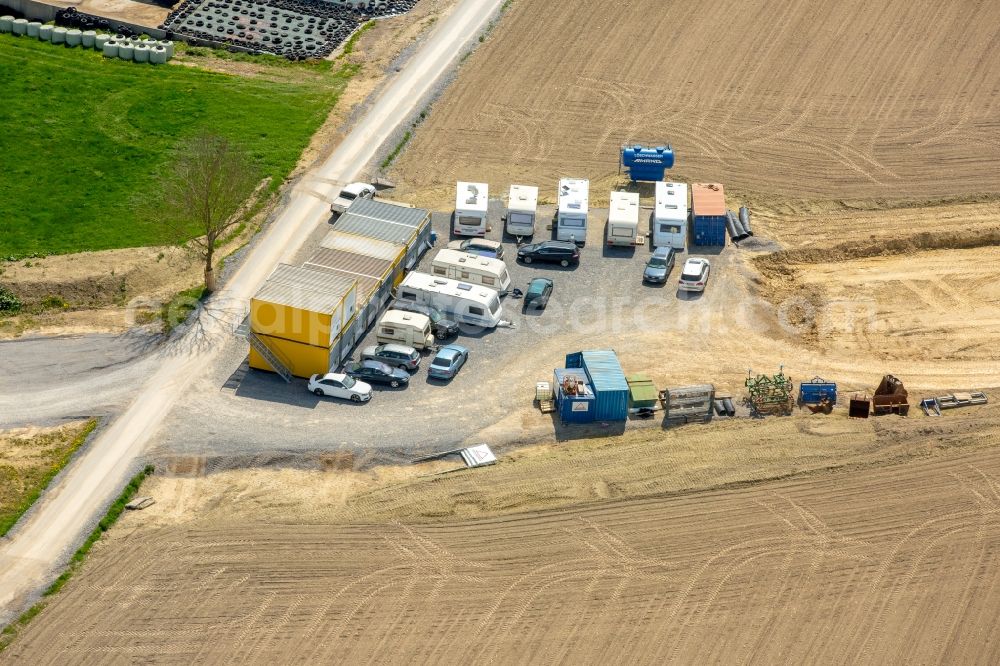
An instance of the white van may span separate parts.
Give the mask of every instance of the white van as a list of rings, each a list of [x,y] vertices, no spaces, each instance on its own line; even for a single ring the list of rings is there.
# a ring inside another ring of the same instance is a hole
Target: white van
[[[559,181],[558,206],[556,224],[556,240],[567,241],[572,241],[579,245],[584,245],[586,241],[589,204],[589,180],[564,178]]]
[[[453,249],[441,249],[432,261],[432,274],[439,277],[444,277],[474,284],[482,285],[498,290],[501,294],[505,294],[509,291],[511,280],[506,265],[502,260],[477,255]]]
[[[502,309],[498,292],[494,289],[418,272],[411,272],[406,276],[397,289],[396,296],[397,300],[433,306],[461,324],[490,328],[496,327],[502,319]]]
[[[671,247],[680,251],[685,248],[688,232],[688,186],[683,183],[662,182],[656,182],[655,199],[655,205],[652,223],[652,243],[654,247]]]
[[[513,236],[530,236],[534,234],[537,209],[538,188],[533,186],[517,185],[511,185],[510,189],[506,222],[506,232]]]
[[[608,246],[632,246],[637,244],[640,206],[639,193],[615,191],[610,193],[610,203],[606,237]]]
[[[487,223],[488,201],[488,185],[483,183],[477,183],[457,182],[457,188],[454,221],[454,234],[462,236],[484,236],[488,228]]]
[[[425,315],[412,312],[396,310],[388,310],[383,315],[376,328],[376,339],[380,344],[389,343],[397,343],[411,346],[419,350],[431,347],[434,342],[434,337],[431,327],[430,319]]]

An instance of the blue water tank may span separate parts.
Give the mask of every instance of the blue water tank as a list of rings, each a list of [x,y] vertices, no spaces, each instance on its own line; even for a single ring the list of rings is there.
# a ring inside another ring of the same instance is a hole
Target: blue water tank
[[[673,167],[674,161],[674,153],[671,145],[647,148],[640,145],[622,146],[621,159],[622,165],[626,168],[629,178],[633,181],[647,181],[654,182],[663,180],[665,170]]]

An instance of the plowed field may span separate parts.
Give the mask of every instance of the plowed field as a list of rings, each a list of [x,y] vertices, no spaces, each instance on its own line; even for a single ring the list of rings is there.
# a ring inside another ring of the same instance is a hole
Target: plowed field
[[[327,482],[288,474],[275,483],[261,485],[261,472],[236,491],[192,501],[179,492],[159,516],[131,515],[5,654],[23,663],[54,664],[84,662],[253,663],[720,663],[997,663],[1000,645],[992,638],[1000,628],[1000,455],[993,448],[937,453],[914,462],[778,481],[747,488],[583,504],[550,496],[548,503],[562,508],[444,523],[385,520],[360,524],[313,521],[313,501],[338,503]],[[519,470],[532,477],[531,467],[509,463],[467,475],[411,482],[408,495],[419,503],[457,485],[469,488],[466,495],[444,492],[453,502],[484,500],[480,512],[490,513],[489,498]],[[285,520],[260,519],[255,504],[288,501],[292,495],[300,499],[282,509]],[[162,480],[154,493],[165,498],[170,483],[193,488],[210,480]],[[577,468],[587,459],[578,456],[566,470]]]
[[[455,180],[485,181],[504,194],[510,181],[538,184],[551,199],[559,175],[590,177],[595,199],[603,199],[618,170],[618,149],[623,142],[672,143],[678,154],[676,179],[722,181],[729,187],[815,198],[928,197],[1000,191],[1000,4],[967,0],[945,3],[926,0],[771,2],[752,0],[694,1],[516,0],[492,37],[470,58],[399,161],[395,179],[427,202],[450,202]]]

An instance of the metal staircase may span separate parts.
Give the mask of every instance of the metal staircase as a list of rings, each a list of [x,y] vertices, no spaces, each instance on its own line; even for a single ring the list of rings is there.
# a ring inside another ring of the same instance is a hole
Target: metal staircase
[[[248,339],[251,346],[255,350],[264,358],[276,373],[284,379],[287,383],[291,383],[293,375],[290,370],[264,342],[252,331],[248,331]]]

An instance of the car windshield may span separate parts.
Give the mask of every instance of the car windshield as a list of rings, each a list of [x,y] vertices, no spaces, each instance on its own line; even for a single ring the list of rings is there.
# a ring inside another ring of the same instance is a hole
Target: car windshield
[[[654,257],[649,260],[647,265],[651,267],[666,267],[667,263],[665,259],[660,257]]]
[[[356,384],[356,380],[349,376],[345,376],[341,383],[346,388],[352,388]]]
[[[528,293],[534,295],[539,295],[543,292],[546,285],[543,281],[533,281],[529,287]]]
[[[355,193],[344,190],[341,194],[341,198],[345,199],[346,200],[354,200],[357,196]]]
[[[437,356],[432,361],[431,365],[439,367],[450,367],[451,363],[451,359],[448,357]]]
[[[431,322],[435,324],[439,322],[442,318],[441,314],[436,310],[427,310],[426,313]]]

